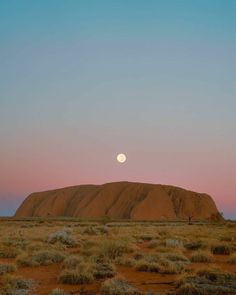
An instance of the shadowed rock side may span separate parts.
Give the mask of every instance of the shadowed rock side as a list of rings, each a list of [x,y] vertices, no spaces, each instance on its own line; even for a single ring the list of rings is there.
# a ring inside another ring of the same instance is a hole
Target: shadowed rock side
[[[28,196],[16,212],[15,217],[48,217],[63,216],[85,218],[95,218],[104,216],[108,216],[112,218],[142,220],[163,220],[186,219],[190,216],[194,219],[213,220],[218,220],[222,219],[213,200],[209,195],[193,192],[180,188],[166,185],[122,182],[117,182],[100,185],[82,185],[64,188],[43,192],[33,193]]]

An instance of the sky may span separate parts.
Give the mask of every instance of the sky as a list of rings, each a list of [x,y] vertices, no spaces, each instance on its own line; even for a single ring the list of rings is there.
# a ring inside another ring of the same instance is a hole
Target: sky
[[[26,196],[32,192],[86,183],[98,184],[121,180],[169,184],[210,194],[226,218],[236,219],[236,53],[236,0],[77,0],[43,0],[39,1],[25,0],[0,0],[0,7],[0,215],[12,215]],[[116,156],[119,152],[125,153],[128,160],[123,164],[117,163]]]

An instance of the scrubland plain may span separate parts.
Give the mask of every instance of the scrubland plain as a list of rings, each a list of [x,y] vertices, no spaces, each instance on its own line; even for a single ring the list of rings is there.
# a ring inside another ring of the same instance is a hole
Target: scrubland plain
[[[73,219],[36,219],[0,219],[0,294],[11,295],[37,294],[42,295],[50,294],[55,295],[77,294],[90,295],[98,294],[105,295],[165,295],[208,295],[212,294],[219,295],[223,294],[227,295],[236,294],[236,222],[204,223],[197,222],[190,225],[184,222],[136,222],[116,221],[104,219],[93,221]]]

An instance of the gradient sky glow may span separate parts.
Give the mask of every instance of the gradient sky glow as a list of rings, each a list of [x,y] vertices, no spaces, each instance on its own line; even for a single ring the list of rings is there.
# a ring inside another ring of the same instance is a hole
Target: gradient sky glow
[[[236,1],[232,0],[83,0],[20,0],[1,0],[0,5],[0,215],[12,215],[20,202],[31,192],[84,183],[100,183],[123,180],[172,184],[212,195],[219,209],[227,217],[236,219]],[[123,151],[127,156],[127,162],[122,165],[117,163],[115,155]]]

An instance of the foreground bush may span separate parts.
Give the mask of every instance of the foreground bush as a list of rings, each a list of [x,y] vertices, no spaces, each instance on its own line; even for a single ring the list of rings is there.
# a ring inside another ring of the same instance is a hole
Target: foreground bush
[[[19,255],[20,254],[20,250],[19,250],[15,247],[5,247],[7,246],[3,247],[0,250],[0,258],[16,258],[18,254]]]
[[[118,278],[112,278],[114,279],[109,279],[104,282],[101,287],[101,295],[140,295],[141,293],[128,282],[125,280]]]
[[[53,233],[50,234],[47,240],[48,243],[53,244],[57,242],[59,242],[69,247],[74,247],[76,246],[76,242],[71,236],[69,231],[65,230],[61,231],[60,231]]]
[[[22,266],[32,266],[47,265],[55,263],[59,263],[63,261],[65,257],[64,256],[64,255],[57,251],[47,250],[43,251],[38,251],[31,255],[25,254],[20,255],[16,260],[17,265]]]
[[[195,241],[187,243],[183,246],[187,249],[190,250],[197,250],[203,248],[205,248],[205,246],[202,241]]]
[[[67,294],[64,290],[57,288],[55,290],[54,288],[50,294],[51,295],[67,295]]]
[[[229,246],[226,244],[215,244],[217,245],[213,245],[211,248],[211,252],[214,254],[225,255],[230,255],[231,250]]]
[[[132,250],[127,241],[123,240],[106,240],[102,242],[100,246],[100,255],[106,258],[114,260],[116,257],[122,256],[125,253],[131,252]]]
[[[213,262],[213,258],[211,254],[207,252],[201,251],[199,251],[195,253],[191,256],[191,262],[204,263],[209,263]]]
[[[5,273],[15,272],[16,270],[16,265],[14,264],[9,264],[5,263],[7,264],[0,264],[0,275],[4,274]]]
[[[0,293],[2,294],[11,295],[24,295],[29,293],[29,289],[33,286],[33,282],[32,280],[28,280],[20,277],[8,275],[4,277],[3,281],[4,289],[4,293]]]
[[[106,262],[97,262],[94,271],[93,269],[93,274],[96,279],[106,278],[110,278],[114,276],[116,274],[115,267],[113,264]]]
[[[94,280],[93,273],[92,275],[91,271],[84,271],[80,272],[79,270],[76,269],[72,270],[63,270],[59,277],[59,282],[65,284],[84,284],[93,282]]]
[[[229,258],[228,262],[231,264],[236,264],[236,254],[232,254]]]
[[[211,294],[218,295],[227,295],[236,294],[236,275],[221,271],[222,270],[211,269],[207,269],[209,270],[200,271],[194,276],[186,277],[180,281],[177,285],[177,289],[175,294],[180,295],[213,295]]]

